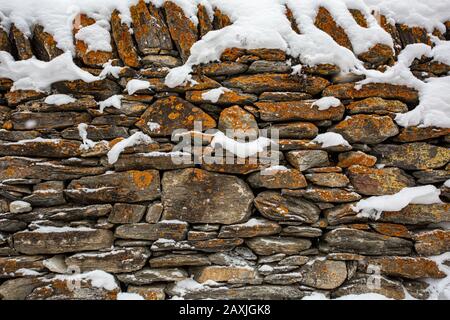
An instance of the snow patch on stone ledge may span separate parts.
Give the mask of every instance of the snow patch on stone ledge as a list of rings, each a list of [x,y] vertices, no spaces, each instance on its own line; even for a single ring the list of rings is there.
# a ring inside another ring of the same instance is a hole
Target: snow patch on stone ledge
[[[120,155],[125,149],[125,148],[134,146],[140,144],[149,144],[153,142],[153,140],[147,135],[139,131],[135,133],[131,136],[115,144],[108,153],[107,155],[109,164],[114,164],[118,159]]]
[[[376,196],[361,200],[352,207],[355,212],[359,212],[358,216],[362,217],[366,217],[377,220],[381,217],[382,212],[387,211],[400,211],[410,204],[423,204],[427,205],[431,204],[442,203],[439,197],[441,191],[432,185],[427,185],[418,187],[404,188],[399,192],[392,195]]]
[[[332,132],[328,132],[326,133],[320,134],[314,139],[310,142],[315,142],[321,144],[321,148],[326,148],[330,147],[339,146],[351,147],[347,140],[344,139],[341,134],[336,133]]]

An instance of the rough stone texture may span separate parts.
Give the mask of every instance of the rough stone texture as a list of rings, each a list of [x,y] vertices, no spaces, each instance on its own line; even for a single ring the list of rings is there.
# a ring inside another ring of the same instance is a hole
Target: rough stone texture
[[[348,177],[358,193],[365,195],[379,195],[394,194],[407,187],[411,187],[415,185],[414,180],[411,176],[407,175],[403,170],[396,168],[389,168],[381,169],[369,168],[361,166],[351,166],[348,170]]]
[[[137,293],[147,300],[176,299],[298,299],[319,293],[330,299],[350,294],[378,293],[394,299],[433,297],[434,283],[423,278],[444,279],[443,269],[429,257],[449,252],[450,189],[445,183],[450,177],[450,129],[421,126],[401,127],[395,120],[396,114],[412,111],[419,104],[419,92],[406,86],[378,83],[357,86],[364,76],[346,72],[333,64],[305,65],[304,56],[294,57],[279,49],[214,48],[224,51],[220,60],[192,66],[191,80],[172,88],[165,84],[168,73],[186,62],[194,42],[218,30],[232,26],[235,18],[219,8],[198,4],[196,16],[186,17],[179,1],[155,3],[133,1],[128,22],[115,10],[110,18],[111,52],[93,51],[76,36],[83,27],[106,23],[95,15],[77,14],[72,25],[74,64],[97,77],[108,60],[118,72],[88,83],[80,80],[55,82],[48,91],[15,90],[12,79],[0,78],[0,299],[116,299],[119,292]],[[349,9],[345,16],[363,29],[376,22],[393,38],[394,50],[378,43],[357,56],[368,70],[383,72],[396,63],[400,50],[410,43],[433,44],[427,29],[391,23],[384,15],[369,20],[364,11]],[[33,55],[47,62],[63,52],[57,45],[57,37],[38,24],[31,25],[29,34],[22,33],[13,23],[8,31],[0,28],[0,50],[11,53],[15,60],[29,59]],[[372,196],[394,195],[405,187],[432,185],[440,190],[441,204],[409,204],[399,211],[387,211],[368,217],[352,210],[358,201]],[[229,162],[209,163],[213,157],[224,160],[220,152],[242,144],[229,143],[223,150],[211,147],[214,132],[235,129],[263,138],[267,129],[273,142],[267,151],[251,138],[252,155],[245,158],[227,153]],[[332,7],[320,7],[312,22],[339,45],[354,51],[353,36],[344,30]],[[447,76],[450,66],[423,57],[412,62],[411,72],[420,80]],[[326,146],[311,140],[326,132],[340,132],[350,146]],[[133,78],[148,82],[150,88],[128,95],[126,85]],[[75,101],[59,105],[44,102],[49,94],[69,94]],[[315,101],[328,96],[339,98],[342,105],[320,110]],[[296,8],[283,7],[294,33],[302,34],[294,15]],[[114,285],[108,290],[96,286],[89,275],[108,277]],[[121,107],[99,107],[99,103],[115,95],[121,95]],[[373,265],[381,266],[380,287],[370,287]],[[80,290],[72,290],[70,272],[81,270]],[[126,140],[140,130],[152,138],[152,142]],[[108,152],[125,145],[116,163],[109,163]],[[207,94],[220,87],[222,92],[214,103]],[[432,32],[436,37],[450,39],[450,21],[446,33]],[[192,132],[171,137],[176,128]],[[194,132],[194,121],[202,122],[201,132]],[[77,125],[86,124],[86,138]],[[185,162],[174,162],[184,155]]]
[[[162,181],[163,192],[162,197],[164,208],[163,218],[168,220],[173,219],[178,219],[193,223],[214,223],[231,224],[241,222],[247,220],[250,214],[250,210],[253,199],[253,193],[246,183],[236,177],[212,173],[198,169],[184,169],[186,170],[167,172],[164,175]],[[202,207],[202,210],[197,210],[198,207]]]
[[[96,202],[136,202],[156,199],[160,195],[159,174],[156,170],[147,170],[145,171],[129,171],[117,173],[107,174],[95,177],[85,177],[71,182],[65,191],[65,193],[69,198],[83,203]]]
[[[47,231],[39,232],[39,229],[35,231],[24,231],[14,234],[13,238],[14,242],[14,248],[19,252],[26,254],[56,254],[61,253],[105,249],[111,247],[113,239],[112,232],[105,230],[80,228],[80,230],[74,229],[67,230],[63,228],[51,228]]]
[[[322,249],[327,252],[341,252],[354,253],[368,255],[407,255],[411,253],[412,247],[412,242],[407,240],[398,238],[385,236],[374,233],[348,228],[339,228],[325,234]]]
[[[380,143],[393,136],[397,135],[399,131],[397,127],[391,118],[386,116],[360,115],[354,115],[341,122],[332,128],[331,131],[341,134],[349,143],[358,143],[375,144]]]

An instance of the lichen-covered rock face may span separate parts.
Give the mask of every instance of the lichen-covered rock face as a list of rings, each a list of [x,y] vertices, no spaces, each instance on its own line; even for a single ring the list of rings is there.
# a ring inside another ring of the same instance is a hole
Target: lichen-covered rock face
[[[314,55],[291,56],[296,46],[289,47],[291,52],[270,48],[243,49],[259,42],[239,36],[231,48],[214,47],[206,50],[200,45],[224,31],[235,30],[236,17],[220,7],[224,1],[203,1],[186,17],[186,4],[179,1],[133,0],[128,13],[112,4],[97,14],[81,13],[73,16],[69,31],[73,61],[88,81],[63,77],[44,90],[20,85],[31,81],[0,78],[0,299],[117,299],[120,292],[142,296],[145,300],[184,299],[299,299],[320,294],[333,299],[349,295],[380,294],[392,299],[437,299],[437,291],[447,282],[450,246],[450,184],[450,128],[425,126],[411,117],[411,127],[401,119],[420,104],[423,112],[423,93],[411,87],[390,83],[378,83],[331,63],[313,65]],[[435,48],[438,44],[423,27],[394,24],[384,15],[369,20],[369,11],[332,9],[334,4],[312,9],[311,27],[356,58],[374,74],[393,70],[400,53],[408,44],[425,43]],[[67,51],[44,21],[37,19],[28,31],[14,22],[7,28],[0,27],[0,48],[21,63],[47,63],[63,58]],[[450,66],[426,56],[414,60],[410,68],[415,85],[448,76]],[[355,39],[356,31],[363,35],[377,22],[392,38],[394,47],[379,42],[363,48]],[[282,7],[292,31],[304,37],[296,8]],[[357,211],[368,199],[385,208]],[[450,21],[445,34],[435,29],[434,37],[450,40]],[[4,26],[18,20],[1,14]],[[99,43],[101,29],[110,35],[106,42]],[[174,81],[186,71],[192,71],[184,82]],[[212,61],[198,64],[198,53]],[[338,49],[323,56],[339,56]],[[404,71],[399,79],[406,80],[409,75]],[[3,52],[0,74],[6,56]]]

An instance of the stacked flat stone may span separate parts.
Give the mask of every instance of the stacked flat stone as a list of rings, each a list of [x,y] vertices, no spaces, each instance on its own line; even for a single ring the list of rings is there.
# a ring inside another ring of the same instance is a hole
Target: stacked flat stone
[[[177,282],[191,278],[205,286],[184,292],[185,299],[299,299],[316,291],[331,297],[372,292],[396,299],[405,299],[405,292],[418,299],[429,297],[427,278],[442,278],[446,276],[429,257],[450,251],[450,232],[438,224],[450,221],[449,188],[443,185],[450,177],[450,130],[441,128],[399,127],[394,120],[395,114],[407,112],[418,104],[418,93],[408,87],[385,84],[368,84],[357,90],[353,87],[359,76],[340,77],[338,67],[331,65],[305,66],[300,75],[292,75],[291,66],[299,62],[278,50],[229,48],[223,53],[221,61],[197,66],[193,76],[195,84],[169,88],[163,83],[168,71],[186,61],[191,46],[208,31],[223,28],[231,23],[229,18],[217,10],[212,21],[201,5],[198,12],[199,25],[195,26],[174,3],[168,2],[158,9],[141,1],[131,9],[133,34],[115,11],[110,19],[114,52],[93,52],[80,40],[75,41],[77,65],[94,74],[99,74],[102,65],[112,58],[114,65],[123,66],[119,79],[111,77],[91,83],[64,81],[53,85],[53,93],[73,94],[77,101],[62,105],[51,105],[44,102],[47,93],[11,89],[12,81],[0,78],[0,186],[0,299],[115,299],[120,289],[104,289],[83,281],[81,290],[74,290],[59,276],[75,269],[81,273],[99,269],[112,274],[122,290],[139,294],[148,299],[168,299],[178,295]],[[174,164],[167,155],[174,147],[169,135],[177,128],[192,130],[194,121],[201,121],[204,129],[278,129],[280,133],[279,163],[289,168],[270,176],[259,174],[267,166],[260,162],[231,165],[211,164]],[[365,197],[395,194],[404,188],[429,184],[440,187],[442,204],[410,205],[398,212],[383,212],[377,221],[356,215],[351,206]],[[36,25],[30,39],[13,25],[9,34],[0,28],[0,50],[10,51],[18,61],[35,55],[46,62],[61,54],[52,36]],[[424,29],[389,24],[383,16],[380,23],[392,36],[398,49],[415,42],[431,43]],[[106,154],[115,144],[133,134],[137,129],[151,136],[155,142],[126,148],[115,164],[108,164]],[[352,49],[345,31],[338,27],[328,11],[322,7],[315,24],[342,46]],[[395,62],[395,56],[381,44],[359,57],[371,68],[382,68]],[[414,61],[412,69],[418,77],[447,75],[449,66],[423,59]],[[323,148],[310,140],[327,131],[340,133],[352,145]],[[148,80],[151,89],[127,95],[122,92],[130,79]],[[101,114],[96,103],[116,94],[123,94],[122,109],[108,107]],[[340,106],[321,111],[313,102],[324,96],[333,96],[343,101]],[[88,139],[105,142],[90,149],[80,148],[82,143],[77,126],[86,122]],[[228,88],[215,104],[203,99],[203,92],[220,87]],[[382,275],[379,288],[368,286],[375,264]],[[81,15],[76,30],[95,23],[94,19]],[[360,12],[350,11],[363,28],[367,24]],[[450,32],[436,36],[450,39]]]

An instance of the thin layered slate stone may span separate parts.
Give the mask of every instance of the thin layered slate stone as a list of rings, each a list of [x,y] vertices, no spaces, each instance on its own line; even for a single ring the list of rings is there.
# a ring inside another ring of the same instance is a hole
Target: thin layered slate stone
[[[73,200],[81,203],[98,202],[104,203],[107,202],[137,202],[154,200],[160,196],[160,189],[159,172],[154,170],[136,171],[133,170],[124,172],[105,174],[100,176],[86,177],[76,180],[72,180],[65,191],[66,196]]]
[[[346,109],[349,114],[372,114],[385,115],[395,113],[403,113],[408,112],[408,108],[406,104],[400,101],[396,100],[387,100],[377,97],[373,97],[358,101],[353,102],[346,106]]]
[[[408,170],[419,170],[440,168],[446,165],[450,160],[450,149],[425,143],[409,143],[411,144],[391,145],[379,145],[374,147],[373,151],[379,158],[381,163],[389,166],[393,166]]]
[[[336,125],[330,131],[341,134],[349,143],[359,143],[376,144],[384,141],[391,137],[396,136],[399,132],[398,128],[390,117],[386,116],[360,115],[356,115],[349,117]]]
[[[44,31],[44,27],[40,25],[36,25],[33,30],[33,35],[32,42],[35,51],[40,60],[49,61],[62,54],[64,52],[58,48],[55,40],[52,35]]]
[[[55,139],[42,139],[38,138],[33,140],[28,140],[16,142],[0,142],[0,155],[3,156],[47,157],[52,158],[63,158],[76,157],[81,154],[80,146],[80,142],[71,140]]]
[[[195,167],[193,163],[179,163],[172,160],[181,160],[184,154],[179,155],[168,152],[162,152],[156,151],[148,153],[126,154],[122,154],[116,163],[114,163],[114,168],[118,171],[145,169],[168,170],[179,169],[191,167]]]
[[[138,45],[139,51],[144,54],[157,53],[161,50],[172,50],[172,43],[167,25],[162,17],[161,12],[150,3],[148,8],[144,1],[140,0],[137,5],[129,7],[133,24],[133,33]]]
[[[20,219],[26,222],[30,223],[36,220],[41,219],[69,222],[78,220],[99,218],[107,216],[111,212],[112,206],[109,204],[93,204],[95,205],[79,206],[72,206],[68,205],[55,207],[43,208],[36,209],[29,213],[20,214]]]
[[[75,126],[80,123],[87,123],[91,121],[91,117],[88,113],[68,112],[32,112],[27,111],[23,112],[16,112],[12,114],[10,119],[15,130],[44,129],[63,129],[68,127]]]
[[[245,182],[238,178],[232,176],[213,173],[199,169],[192,169],[181,170],[165,172],[162,179],[162,200],[164,207],[163,219],[169,220],[173,219],[177,219],[193,223],[213,223],[230,224],[242,222],[248,219],[250,215],[252,202],[254,197],[252,191]],[[200,206],[203,210],[197,210]]]
[[[440,270],[437,264],[432,260],[419,257],[397,257],[366,258],[364,261],[360,262],[362,270],[367,270],[368,266],[371,265],[379,266],[382,273],[389,276],[400,277],[410,279],[433,278],[443,278],[447,275]]]
[[[73,255],[65,259],[66,265],[79,267],[82,272],[90,271],[99,269],[107,272],[116,273],[130,272],[139,270],[143,268],[150,254],[150,250],[143,247],[136,247],[132,248],[127,248],[113,249],[113,251],[80,253]]]
[[[17,106],[16,110],[18,111],[37,112],[35,113],[44,112],[56,112],[65,111],[63,112],[72,111],[88,111],[95,108],[98,108],[97,102],[90,96],[85,96],[77,99],[73,102],[66,103],[62,104],[51,104],[45,103],[45,99],[37,101],[31,101]]]
[[[179,241],[177,242],[173,240],[163,239],[159,239],[152,244],[151,251],[162,251],[185,250],[195,250],[205,252],[224,252],[233,250],[235,247],[239,246],[244,242],[243,239],[237,238],[232,239],[219,239],[197,240]]]
[[[289,255],[297,254],[311,247],[311,240],[289,237],[254,237],[256,238],[251,238],[246,241],[247,246],[255,252],[256,254],[264,256],[270,255],[278,253],[283,253]]]
[[[128,274],[125,273],[117,275],[118,279],[122,282],[127,284],[140,285],[151,284],[155,282],[169,282],[180,281],[189,277],[185,270],[178,268],[144,268],[134,273]]]
[[[413,142],[434,139],[445,136],[450,134],[450,129],[445,128],[425,127],[409,127],[400,129],[400,133],[395,139],[395,141],[404,142]]]
[[[399,100],[409,104],[414,104],[418,102],[418,93],[413,89],[403,86],[380,83],[372,83],[364,85],[358,90],[353,83],[342,84],[332,85],[326,88],[323,93],[324,96],[333,96],[339,99],[362,99],[374,97],[380,97],[378,98]]]
[[[428,230],[420,232],[414,235],[413,239],[415,240],[415,248],[416,252],[420,255],[429,256],[435,256],[450,251],[450,230],[441,230],[437,229],[435,230]]]
[[[15,51],[19,60],[25,60],[29,59],[33,57],[33,54],[31,44],[29,38],[13,23],[10,28],[10,40],[15,49]]]
[[[211,263],[207,256],[203,254],[167,254],[167,255],[156,257],[151,258],[149,261],[150,266],[153,268],[175,267],[190,266],[197,266],[210,265]]]
[[[0,158],[0,179],[24,178],[50,180],[63,180],[76,179],[85,176],[99,175],[106,171],[106,167],[89,167],[79,166],[63,165],[58,162],[46,161],[21,157],[8,157],[10,156]]]
[[[369,168],[361,166],[352,166],[348,169],[348,173],[347,175],[351,183],[357,192],[364,195],[386,195],[398,193],[400,191],[404,188],[415,186],[414,178],[406,174],[403,170],[396,168],[387,168],[381,169]]]
[[[314,105],[315,100],[298,100],[300,101],[276,102],[256,102],[255,105],[258,109],[260,114],[260,118],[264,121],[313,121],[330,120],[337,121],[342,119],[346,108],[342,105],[324,110],[319,110],[318,106]]]
[[[63,81],[52,84],[52,88],[56,89],[59,93],[70,94],[87,95],[91,95],[95,97],[98,101],[102,101],[107,99],[114,95],[119,94],[122,90],[119,85],[115,82],[111,80],[107,79],[103,79],[87,83],[81,80],[69,81]]]
[[[30,231],[24,231],[13,234],[14,248],[19,252],[30,255],[37,254],[54,254],[94,250],[110,248],[113,242],[113,235],[111,231],[99,229],[81,228],[51,228],[47,229]]]
[[[193,22],[189,18],[185,16],[183,10],[173,2],[168,1],[164,3],[163,7],[164,7],[166,19],[172,39],[176,45],[181,56],[184,62],[186,61],[190,54],[190,50],[192,46],[198,39],[197,29]]]
[[[304,199],[295,197],[285,196],[277,192],[266,191],[259,194],[254,201],[256,207],[263,216],[269,219],[279,221],[294,221],[307,223],[311,224],[316,222],[319,218],[320,210],[315,204]]]
[[[263,187],[269,189],[280,189],[284,188],[291,189],[303,188],[307,186],[307,183],[304,176],[300,171],[295,169],[279,170],[270,171],[270,169],[263,169],[263,172],[257,172],[250,175],[247,181],[254,188],[261,188]]]
[[[268,91],[296,91],[305,92],[314,95],[319,93],[329,85],[328,81],[322,78],[316,77],[308,77],[305,79],[287,74],[279,74],[265,73],[263,74],[247,75],[237,76],[223,82],[224,87],[238,88],[245,92],[259,94]]]
[[[254,218],[245,223],[241,224],[237,224],[224,226],[221,227],[218,237],[221,238],[249,238],[259,236],[264,236],[277,234],[281,231],[281,227],[277,223],[264,219],[256,219]]]
[[[164,221],[164,220],[154,224],[143,223],[127,224],[118,226],[115,231],[115,236],[119,238],[129,239],[146,240],[157,240],[161,238],[166,239],[170,239],[179,241],[185,239],[186,237],[188,227],[187,223],[179,221],[169,221],[171,220]]]
[[[220,96],[214,104],[221,105],[242,105],[251,104],[257,101],[257,96],[250,94],[242,93],[235,91],[225,91]],[[211,103],[211,101],[202,97],[210,90],[206,90],[202,91],[188,91],[186,94],[186,100],[190,101],[190,102],[199,104],[204,103]]]
[[[119,55],[124,64],[130,67],[138,67],[140,64],[139,57],[132,38],[129,28],[126,23],[122,22],[120,14],[118,10],[114,10],[111,16],[111,23],[112,35],[114,39],[117,49]]]
[[[381,214],[379,221],[383,221],[387,222],[404,224],[419,225],[423,225],[435,223],[450,222],[450,204],[446,203],[440,204],[433,204],[427,205],[415,204],[411,204],[399,211],[386,211]]]
[[[150,88],[158,92],[167,92],[186,93],[190,91],[194,91],[207,90],[221,87],[220,84],[216,81],[212,79],[205,76],[201,76],[193,75],[192,78],[193,82],[187,82],[178,86],[174,87],[170,87],[166,86],[164,78],[152,78],[147,80],[150,84]]]
[[[210,129],[216,127],[216,123],[214,119],[197,107],[186,101],[178,97],[168,97],[157,101],[149,107],[136,124],[139,127],[146,133],[152,136],[171,136],[174,130],[178,129],[193,130],[195,121],[201,121],[203,130]],[[156,128],[148,123],[155,123],[160,126]]]
[[[255,268],[247,266],[234,266],[208,266],[197,268],[194,272],[194,278],[197,282],[202,283],[209,281],[221,282],[234,283],[242,284],[255,282],[257,278],[257,273]]]
[[[400,255],[402,256],[411,254],[413,245],[411,241],[399,238],[391,237],[365,231],[341,227],[331,231],[325,234],[320,245],[320,250],[327,252],[338,252],[355,253],[365,255]]]

